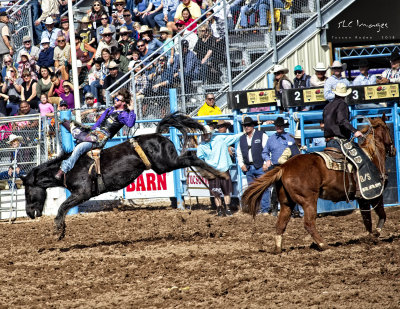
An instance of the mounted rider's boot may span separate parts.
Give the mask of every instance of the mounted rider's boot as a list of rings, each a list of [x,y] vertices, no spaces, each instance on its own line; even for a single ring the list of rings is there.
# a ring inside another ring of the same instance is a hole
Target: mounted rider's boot
[[[59,170],[56,174],[55,177],[57,180],[61,180],[65,174],[60,168]]]

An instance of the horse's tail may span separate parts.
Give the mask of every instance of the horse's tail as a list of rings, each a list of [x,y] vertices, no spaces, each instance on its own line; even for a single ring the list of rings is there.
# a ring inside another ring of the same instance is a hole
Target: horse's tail
[[[205,134],[205,129],[203,125],[197,121],[185,114],[181,112],[177,111],[164,117],[159,123],[156,129],[156,133],[162,133],[167,130],[171,127],[178,129],[182,133],[184,142],[182,144],[186,145],[188,133],[197,130],[201,131]]]
[[[279,166],[274,168],[255,180],[244,192],[241,199],[242,208],[243,212],[248,213],[255,217],[258,211],[262,197],[264,191],[268,189],[272,184],[280,180],[282,176],[283,172],[283,167]]]

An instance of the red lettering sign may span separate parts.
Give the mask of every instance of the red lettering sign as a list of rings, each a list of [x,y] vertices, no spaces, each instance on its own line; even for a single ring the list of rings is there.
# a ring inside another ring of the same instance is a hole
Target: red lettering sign
[[[126,189],[127,192],[142,191],[163,191],[167,190],[167,174],[164,174],[160,175],[153,173],[149,172],[139,176],[135,181],[127,186]]]

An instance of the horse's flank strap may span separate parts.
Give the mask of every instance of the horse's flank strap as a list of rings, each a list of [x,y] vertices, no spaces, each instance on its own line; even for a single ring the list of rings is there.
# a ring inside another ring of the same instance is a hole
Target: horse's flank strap
[[[146,155],[141,147],[135,139],[131,139],[129,140],[132,145],[134,149],[138,154],[141,159],[145,165],[147,170],[150,169],[151,169],[151,164]]]

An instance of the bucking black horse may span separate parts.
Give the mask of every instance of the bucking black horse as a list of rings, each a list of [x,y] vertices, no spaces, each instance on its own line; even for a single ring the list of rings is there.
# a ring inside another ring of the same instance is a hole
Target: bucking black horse
[[[58,170],[62,161],[71,154],[65,154],[55,159],[42,164],[34,168],[22,179],[25,187],[26,205],[26,211],[28,216],[33,219],[42,215],[46,194],[46,189],[52,187],[67,187],[71,193],[68,199],[60,205],[55,221],[55,228],[60,240],[64,238],[66,229],[65,216],[69,209],[102,193],[122,189],[131,183],[147,169],[143,159],[143,154],[139,154],[132,145],[132,139],[102,151],[100,160],[101,172],[103,178],[104,186],[101,191],[93,185],[97,178],[89,171],[94,161],[88,155],[82,155],[71,171],[67,173],[65,180],[57,180],[54,176]],[[156,129],[156,133],[137,136],[133,138],[141,148],[155,173],[161,174],[182,168],[193,166],[203,171],[208,178],[223,177],[221,173],[207,164],[192,153],[183,151],[179,156],[173,143],[166,137],[161,134],[171,127],[178,129],[183,134],[183,146],[188,142],[188,133],[194,130],[199,130],[204,133],[204,126],[193,119],[181,113],[177,112],[168,115],[160,121]]]

